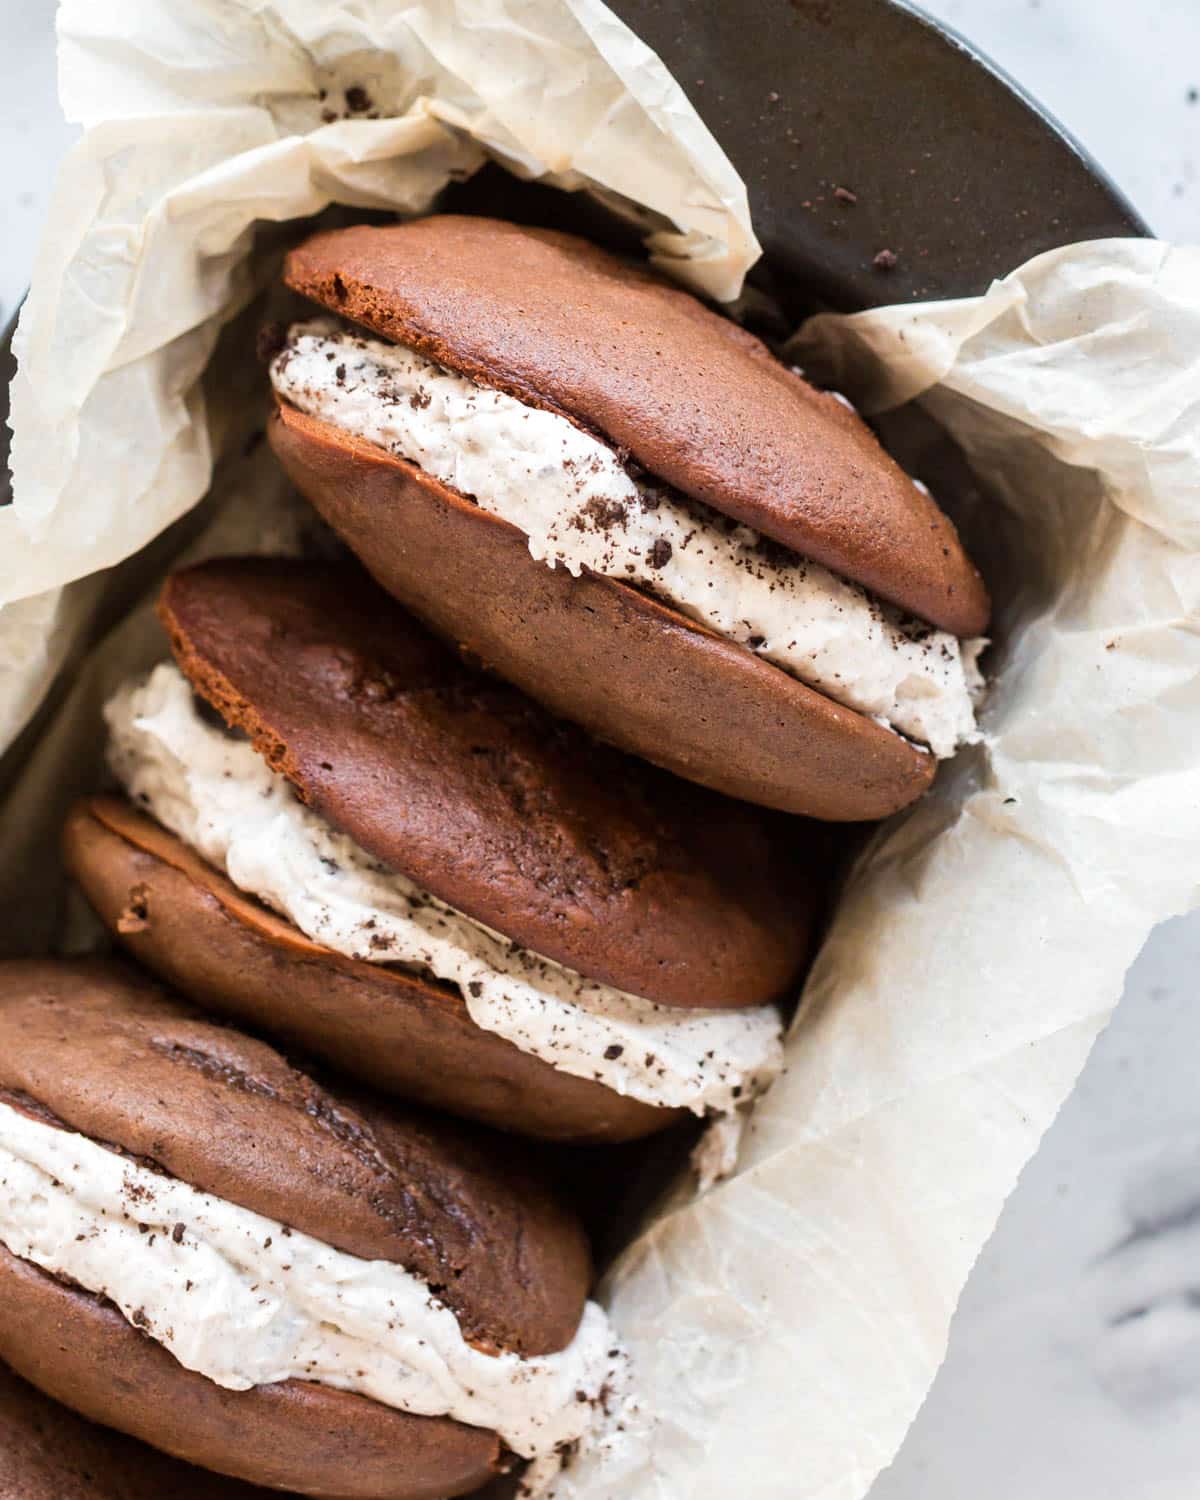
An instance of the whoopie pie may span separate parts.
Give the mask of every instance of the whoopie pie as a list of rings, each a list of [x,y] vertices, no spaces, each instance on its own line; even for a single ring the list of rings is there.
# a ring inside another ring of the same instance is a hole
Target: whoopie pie
[[[385,227],[360,226],[318,234],[288,256],[283,280],[325,311],[287,331],[270,367],[278,405],[268,435],[289,476],[386,588],[441,633],[555,711],[624,749],[735,797],[828,820],[875,820],[911,802],[930,784],[938,760],[975,737],[976,660],[989,616],[988,595],[953,526],[922,487],[899,468],[844,399],[816,391],[748,332],[657,277],[570,235],[476,217],[436,216]]]
[[[0,1500],[280,1500],[279,1493],[254,1487],[184,1464],[113,1431],[94,1425],[50,1400],[0,1364]]]
[[[263,1043],[200,1017],[131,968],[95,959],[81,962],[16,961],[0,965],[0,1358],[40,1390],[85,1416],[197,1465],[258,1485],[341,1500],[440,1500],[478,1489],[518,1456],[546,1468],[625,1400],[626,1368],[601,1309],[587,1301],[590,1256],[581,1229],[522,1165],[517,1142],[323,1087]]]
[[[475,672],[422,628],[355,565],[227,558],[177,573],[166,582],[159,608],[177,660],[122,688],[107,707],[111,763],[130,801],[95,797],[76,807],[65,828],[66,861],[103,920],[138,959],[196,1001],[299,1045],[374,1084],[520,1133],[574,1140],[625,1140],[663,1127],[684,1111],[729,1111],[769,1081],[780,1059],[780,1002],[795,991],[806,959],[820,874],[809,825],[715,795],[598,744],[501,681]]]

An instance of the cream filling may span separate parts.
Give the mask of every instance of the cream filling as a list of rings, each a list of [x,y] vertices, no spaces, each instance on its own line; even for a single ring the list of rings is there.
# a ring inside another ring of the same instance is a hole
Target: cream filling
[[[719,1011],[661,1006],[590,979],[515,945],[431,896],[377,861],[297,799],[286,779],[272,771],[248,743],[231,738],[199,717],[189,684],[175,666],[163,664],[142,683],[125,685],[106,707],[112,768],[133,799],[243,889],[286,916],[311,939],[352,958],[417,968],[458,987],[474,1022],[559,1069],[659,1107],[684,1107],[698,1114],[727,1111],[766,1087],[782,1065],[781,1018],[775,1006]]]
[[[515,1453],[536,1458],[583,1438],[596,1419],[597,1404],[616,1405],[627,1395],[628,1369],[602,1308],[589,1302],[573,1342],[559,1354],[529,1358],[481,1353],[466,1342],[453,1312],[434,1297],[426,1283],[395,1263],[363,1260],[246,1209],[137,1164],[79,1134],[47,1124],[0,1103],[0,1239],[11,1253],[109,1299],[132,1324],[169,1350],[179,1363],[227,1389],[241,1391],[294,1378],[357,1393],[407,1413],[448,1417],[498,1433]]]
[[[972,700],[983,684],[975,662],[985,642],[967,641],[912,621],[821,566],[765,542],[757,533],[654,487],[636,483],[612,449],[562,416],[527,406],[513,397],[441,368],[409,349],[360,336],[327,318],[295,325],[270,370],[275,390],[295,407],[403,457],[526,533],[532,556],[577,575],[585,570],[645,586],[689,616],[747,647],[833,699],[886,724],[945,758],[977,737]]]

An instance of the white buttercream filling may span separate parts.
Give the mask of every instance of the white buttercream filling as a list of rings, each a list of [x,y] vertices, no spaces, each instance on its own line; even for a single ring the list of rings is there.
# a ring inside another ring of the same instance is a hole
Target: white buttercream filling
[[[240,1391],[295,1378],[360,1394],[407,1413],[451,1418],[499,1433],[513,1451],[528,1458],[545,1455],[586,1435],[602,1395],[610,1409],[627,1395],[628,1369],[602,1308],[589,1302],[574,1340],[562,1353],[538,1357],[483,1353],[466,1342],[453,1312],[434,1297],[427,1283],[395,1263],[363,1259],[143,1166],[79,1134],[50,1125],[0,1103],[0,1239],[11,1253],[111,1301],[132,1324],[169,1350],[179,1363],[227,1389]]]
[[[977,737],[972,698],[983,684],[975,663],[983,641],[960,641],[875,600],[862,588],[699,505],[631,477],[615,451],[562,416],[532,406],[435,365],[411,349],[360,336],[328,318],[293,326],[286,348],[272,361],[271,376],[276,391],[295,407],[404,458],[526,533],[532,556],[579,576],[584,569],[648,588],[692,618],[748,648],[840,703],[879,720],[944,757]]]
[[[687,1108],[698,1114],[727,1110],[765,1088],[782,1065],[781,1018],[775,1006],[726,1011],[665,1007],[590,979],[514,944],[419,889],[403,875],[388,869],[298,800],[286,779],[272,771],[248,743],[234,739],[200,718],[188,683],[176,667],[164,663],[143,682],[124,686],[107,706],[111,765],[132,798],[245,891],[286,916],[311,939],[351,958],[416,968],[458,987],[474,1022],[566,1073],[599,1081],[615,1091],[657,1106]]]

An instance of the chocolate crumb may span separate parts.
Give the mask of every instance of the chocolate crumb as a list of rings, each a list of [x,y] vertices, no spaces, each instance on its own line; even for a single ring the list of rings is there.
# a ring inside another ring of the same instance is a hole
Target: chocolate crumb
[[[184,1223],[178,1222],[173,1227],[171,1235],[172,1241],[177,1245],[181,1243],[184,1237],[185,1229]]]
[[[352,113],[359,114],[365,113],[373,107],[373,100],[366,90],[361,85],[355,85],[345,90],[345,100],[347,107]]]
[[[657,538],[653,544],[648,555],[648,561],[651,567],[657,570],[662,569],[670,561],[673,554],[673,545],[667,538]]]
[[[591,522],[593,529],[597,531],[607,531],[624,522],[628,515],[627,507],[622,501],[614,499],[606,499],[596,496],[589,500],[582,508],[580,514]]]
[[[472,997],[479,998],[482,993],[482,984],[477,981],[470,981],[467,986],[468,990]]]
[[[131,888],[127,904],[118,917],[116,925],[117,932],[122,935],[129,935],[146,931],[150,925],[148,904],[149,892],[147,885],[139,884]]]
[[[887,248],[883,248],[875,256],[872,263],[876,270],[883,272],[890,272],[897,267],[899,258],[895,252]]]
[[[623,1054],[624,1048],[621,1044],[614,1043],[606,1047],[604,1054],[606,1060],[614,1060],[618,1058]]]

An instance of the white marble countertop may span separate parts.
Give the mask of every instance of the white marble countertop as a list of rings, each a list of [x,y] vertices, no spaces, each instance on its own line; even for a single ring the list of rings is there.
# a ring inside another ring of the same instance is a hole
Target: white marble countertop
[[[1031,1164],[977,1267],[955,1323],[949,1358],[900,1456],[872,1493],[873,1500],[1188,1500],[1200,1493],[1200,1011],[1200,920],[1200,914],[1160,928],[1132,973],[1118,1018],[1095,1050],[1080,1086]],[[1158,234],[1196,240],[1200,225],[1200,0],[937,0],[925,6],[987,52],[1056,114],[1103,163]],[[0,320],[7,317],[27,281],[55,160],[72,138],[53,105],[52,0],[12,0],[0,9],[0,47],[7,83],[0,105],[0,197],[6,233],[0,246]]]

